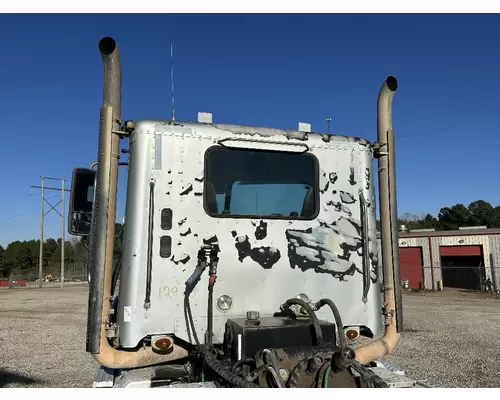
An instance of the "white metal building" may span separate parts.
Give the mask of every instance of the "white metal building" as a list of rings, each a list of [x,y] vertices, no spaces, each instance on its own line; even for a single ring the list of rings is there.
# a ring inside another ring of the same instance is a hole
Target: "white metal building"
[[[436,231],[432,229],[423,229],[399,233],[400,261],[401,280],[408,280],[410,288],[432,290],[438,290],[438,282],[442,281],[443,286],[467,289],[478,290],[489,277],[492,281],[494,290],[500,290],[500,229],[487,229],[483,227],[467,227],[452,231]],[[379,257],[381,261],[381,254],[379,250]]]

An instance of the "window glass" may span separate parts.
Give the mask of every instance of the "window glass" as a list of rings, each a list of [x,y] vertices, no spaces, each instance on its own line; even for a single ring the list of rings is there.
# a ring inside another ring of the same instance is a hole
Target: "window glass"
[[[317,179],[318,171],[316,158],[310,154],[288,153],[270,151],[239,149],[230,149],[218,147],[207,150],[206,156],[204,201],[207,212],[212,216],[243,217],[265,217],[295,219],[313,219],[317,214]]]

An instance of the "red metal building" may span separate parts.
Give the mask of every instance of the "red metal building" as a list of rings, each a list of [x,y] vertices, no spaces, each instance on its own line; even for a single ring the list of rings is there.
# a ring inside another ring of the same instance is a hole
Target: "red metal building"
[[[453,231],[437,231],[430,229],[399,232],[400,260],[400,270],[401,280],[407,280],[410,288],[417,289],[437,290],[440,286],[476,290],[483,288],[487,278],[491,279],[494,290],[500,290],[500,229],[487,229],[483,227],[468,227]]]

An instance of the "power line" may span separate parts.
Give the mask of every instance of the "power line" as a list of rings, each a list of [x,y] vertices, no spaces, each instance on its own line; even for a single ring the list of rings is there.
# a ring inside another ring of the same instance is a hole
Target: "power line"
[[[33,193],[28,194],[30,195],[25,196],[9,202],[5,203],[1,205],[0,204],[0,208],[1,208],[8,205],[12,204],[25,199],[29,197],[33,196]]]
[[[3,211],[5,212],[0,213],[0,216],[6,214],[10,213],[11,212],[17,211],[26,207],[31,206],[36,203],[30,203],[26,204],[22,206],[18,207],[8,211]]]
[[[46,190],[55,190],[60,191],[62,190],[61,188],[57,188],[45,186],[43,188]],[[42,189],[42,186],[40,186],[32,185],[31,188],[38,188]],[[66,192],[70,192],[70,190],[66,189],[63,190]]]
[[[38,206],[37,204],[36,208],[33,208],[26,211],[22,213],[11,216],[5,219],[8,220],[24,215],[25,215],[31,212],[37,210],[35,209],[39,207]],[[53,196],[46,199],[47,200],[53,199],[60,196],[55,195],[57,196]],[[34,205],[34,203],[32,204],[27,204],[30,205]],[[14,211],[16,210],[12,210],[10,211]]]
[[[440,115],[437,113],[435,113],[428,116],[426,117],[418,118],[418,121],[424,121],[435,118],[436,117]],[[477,107],[483,107],[495,104],[499,104],[500,100],[494,100],[496,101],[488,102],[477,105]],[[451,114],[462,113],[462,111],[460,110],[454,109],[454,111],[452,111],[446,114]],[[411,124],[411,122],[404,122],[396,126],[400,127],[405,126],[409,124]],[[427,108],[426,109],[422,109],[416,112],[431,110],[435,111],[435,109]],[[464,103],[469,100],[463,100],[458,103]]]
[[[29,194],[11,201],[9,201],[5,203],[0,205],[0,208],[13,204],[26,199],[34,196],[34,192]],[[11,211],[15,211],[31,204],[33,203],[29,203],[29,204],[22,206],[16,209],[11,210]],[[42,188],[39,186],[32,186],[32,188]],[[2,215],[9,212],[2,212],[4,213],[0,213],[0,215]],[[52,189],[61,190],[58,188],[54,188]],[[65,190],[66,192],[70,192],[70,190]],[[48,179],[52,179],[50,178],[45,178]],[[46,189],[50,189],[48,188],[46,187]]]
[[[452,129],[466,128],[470,128],[474,125],[475,126],[478,122],[481,123],[486,122],[486,120],[479,121],[475,121],[474,123],[471,123],[457,127],[455,126],[450,126],[443,128],[433,129],[410,134],[408,135],[397,136],[397,139],[403,138],[407,138],[441,132],[445,132]],[[495,100],[495,101],[483,103],[484,104],[477,105],[477,107],[483,107],[495,104],[499,104],[500,100]],[[405,122],[401,124],[396,124],[396,132],[402,127],[409,125],[412,122]],[[423,121],[435,118],[439,114],[434,114],[428,117],[420,118],[419,121]],[[455,113],[460,113],[460,110],[456,110]],[[467,102],[464,100],[460,102]]]
[[[32,206],[37,203],[36,202],[32,202],[16,208],[12,209],[8,211],[3,211],[5,212],[0,213],[0,216],[11,213],[11,212],[18,211],[24,208],[30,206]],[[52,196],[51,198],[53,198]]]
[[[429,134],[445,132],[454,129],[466,128],[468,129],[477,126],[478,123],[483,123],[488,121],[484,120],[476,121],[472,123],[467,124],[463,124],[459,126],[451,125],[447,127],[427,130],[409,134],[405,135],[399,135],[400,128],[409,125],[413,122],[406,122],[394,124],[395,128],[396,139],[411,138],[415,136],[429,135]],[[484,103],[477,106],[482,107],[494,104],[499,104],[500,100],[495,100],[495,101]],[[440,114],[434,114],[427,117],[419,118],[418,121],[425,121],[436,117]],[[339,133],[335,133],[338,135],[350,136],[345,134]],[[419,110],[421,111],[430,110],[430,108]],[[459,102],[465,103],[468,100],[463,100]],[[461,111],[455,111],[459,113]]]
[[[468,124],[457,126],[450,126],[443,128],[434,129],[432,130],[422,131],[407,135],[400,135],[402,136],[397,135],[397,139],[408,138],[425,135],[429,135],[429,134],[445,132],[453,129],[454,130],[466,128],[472,128],[473,124],[476,127],[478,123],[482,123],[487,121],[486,120],[482,120],[480,121],[476,121],[472,124]]]

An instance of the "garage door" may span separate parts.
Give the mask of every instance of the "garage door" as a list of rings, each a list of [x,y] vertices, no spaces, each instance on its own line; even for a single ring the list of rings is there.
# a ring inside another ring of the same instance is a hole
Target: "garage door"
[[[410,288],[419,288],[419,283],[423,289],[424,285],[423,272],[423,266],[422,247],[405,247],[400,249],[400,280],[408,280]]]
[[[470,246],[462,245],[456,246],[440,246],[440,256],[482,256],[482,245],[474,245]]]

